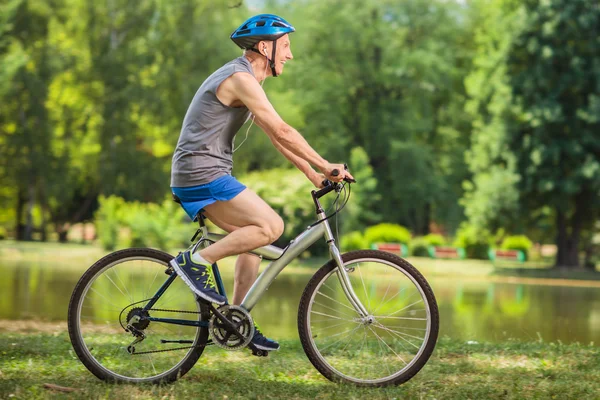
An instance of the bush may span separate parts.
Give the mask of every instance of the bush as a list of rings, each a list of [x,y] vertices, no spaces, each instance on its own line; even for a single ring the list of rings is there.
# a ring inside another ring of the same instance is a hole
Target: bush
[[[445,239],[442,235],[438,234],[429,234],[421,238],[430,246],[443,246],[447,243]]]
[[[364,235],[365,239],[369,244],[378,243],[401,243],[408,245],[411,239],[411,235],[408,229],[400,225],[385,223],[383,223],[367,228]]]
[[[126,202],[121,198],[113,196],[106,198],[100,197],[100,207],[96,215],[96,224],[100,241],[104,249],[111,251],[117,247],[119,240],[119,231],[123,228],[128,228],[130,233],[126,247],[154,247],[163,250],[168,250],[174,247],[185,247],[189,245],[189,239],[193,233],[193,226],[188,224],[189,220],[181,207],[169,198],[161,204],[132,202]]]
[[[101,244],[104,249],[110,251],[114,250],[117,245],[119,237],[119,233],[121,222],[120,217],[122,209],[125,203],[122,198],[115,196],[106,197],[104,196],[99,196],[99,202],[100,206],[95,215],[95,222],[97,234]]]
[[[1,226],[0,227],[0,240],[2,240],[6,239],[7,235],[7,232],[5,228]]]
[[[429,244],[425,239],[425,237],[417,237],[411,241],[411,255],[417,257],[428,257],[429,255],[428,249],[429,245]]]
[[[479,259],[489,259],[488,251],[489,249],[490,234],[486,231],[481,232],[474,227],[463,222],[457,232],[455,242],[452,244],[456,247],[464,248],[466,253],[466,258]]]
[[[360,250],[369,248],[369,244],[361,233],[357,231],[353,231],[341,237],[341,247],[343,251]]]
[[[501,249],[514,250],[518,250],[523,251],[527,260],[528,257],[528,252],[533,245],[531,241],[527,236],[523,235],[517,235],[513,236],[507,236],[503,241],[501,245]]]

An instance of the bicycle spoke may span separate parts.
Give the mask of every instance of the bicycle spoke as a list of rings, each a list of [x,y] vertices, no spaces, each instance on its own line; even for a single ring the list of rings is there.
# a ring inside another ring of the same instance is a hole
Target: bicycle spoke
[[[308,315],[312,317],[307,340],[320,357],[315,362],[341,380],[369,384],[402,382],[402,374],[414,365],[416,357],[429,358],[431,351],[423,351],[427,343],[431,342],[431,301],[418,280],[400,267],[405,261],[394,261],[385,256],[376,259],[364,258],[343,265],[348,270],[355,270],[351,276],[353,289],[374,319],[360,318],[350,304],[346,304],[338,289],[339,279],[336,268],[331,268],[314,287],[310,293]],[[353,311],[350,320],[348,309]],[[434,340],[437,338],[437,321]]]
[[[420,299],[419,300],[401,309],[396,311],[391,314],[385,316],[389,317],[398,313],[408,308],[413,306],[414,305],[422,302],[424,300]],[[423,309],[419,310],[412,310],[415,311],[426,311]]]
[[[362,284],[368,304],[368,309],[370,309],[370,299],[367,293],[366,286],[364,282],[360,268],[360,265],[357,265],[356,268],[358,270],[359,274]]]
[[[133,302],[133,298],[127,289],[127,285],[125,285],[121,279],[119,274],[116,273],[116,271],[113,271],[119,281],[123,287],[127,294],[127,296],[131,302]]]
[[[418,349],[419,349],[419,346],[417,346],[402,336],[396,333],[392,332],[391,331],[384,328],[381,328],[396,335],[401,339],[402,339],[408,343],[412,346]],[[420,340],[422,340],[421,338]]]
[[[134,310],[142,317],[141,310],[151,291],[158,290],[160,283],[160,275],[164,270],[166,261],[156,262],[146,256],[151,250],[131,250],[143,254],[140,259],[124,257],[98,271],[89,281],[78,301],[78,325],[76,329],[86,350],[84,356],[107,376],[121,381],[124,377],[151,382],[160,376],[179,371],[184,361],[199,351],[197,347],[192,346],[172,349],[162,344],[160,340],[184,340],[193,342],[201,338],[200,332],[207,333],[206,328],[141,320],[136,326],[145,336],[144,340],[133,345],[138,350],[134,353],[127,352],[127,347],[136,340],[136,336],[125,332],[119,322],[119,317],[124,318]],[[175,280],[148,313],[156,318],[166,314],[155,309],[190,311],[199,311],[200,305],[193,294],[181,280]],[[166,313],[169,318],[180,313],[175,311]],[[188,315],[179,319],[190,319]],[[181,352],[173,350],[185,350]]]
[[[341,305],[353,311],[353,312],[357,312],[356,311],[355,309],[336,300],[319,291],[317,291],[317,294],[319,294]]]
[[[411,320],[420,320],[425,321],[428,319],[426,318],[422,318],[404,317],[399,317],[381,316],[375,316],[377,320],[378,319],[392,319]]]
[[[397,356],[397,358],[401,360],[405,365],[407,364],[402,358],[402,357],[397,354],[378,334],[369,326],[369,328],[380,341],[384,344],[385,344],[388,349]]]
[[[376,313],[379,309],[380,308],[391,301],[393,299],[405,290],[407,289],[405,288],[402,289],[402,290],[398,292],[384,303],[379,305],[373,312],[372,314],[376,314]]]
[[[127,297],[123,292],[114,282],[108,275],[109,274],[105,274],[106,278],[112,283],[123,296],[123,297],[127,298]],[[131,300],[130,298],[129,300]]]
[[[377,324],[376,326],[389,332],[394,333],[398,335],[403,335],[412,338],[422,341],[426,338],[424,337],[419,337],[410,335],[403,332],[393,330],[386,327],[380,324]]]
[[[111,302],[110,300],[100,293],[94,288],[92,287],[90,290],[101,297],[110,304],[116,308],[116,309],[121,310],[124,308],[122,307],[120,307]]]
[[[351,320],[345,319],[331,315],[315,311],[311,311],[311,313],[325,316],[336,319],[338,319],[351,322],[358,323],[358,322]]]
[[[326,306],[316,301],[313,303],[316,304],[324,308],[331,310],[335,312],[339,311],[331,307]],[[355,318],[356,317],[343,313],[342,314],[343,316],[347,316],[353,318]]]

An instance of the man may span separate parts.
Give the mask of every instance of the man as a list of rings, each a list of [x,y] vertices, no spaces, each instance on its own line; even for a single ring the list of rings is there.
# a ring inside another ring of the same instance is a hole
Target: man
[[[278,150],[306,175],[315,186],[320,187],[324,178],[337,182],[351,176],[341,164],[331,164],[320,156],[297,131],[283,121],[268,100],[260,84],[268,76],[277,76],[281,74],[287,61],[293,59],[288,35],[296,30],[284,19],[270,14],[262,14],[249,19],[231,35],[231,39],[244,50],[244,54],[223,66],[206,79],[195,95],[186,113],[173,159],[171,181],[172,191],[181,201],[183,207],[192,219],[203,213],[216,225],[229,233],[225,238],[191,255],[189,251],[178,255],[171,263],[175,271],[200,298],[221,305],[228,299],[216,292],[211,265],[224,257],[238,255],[235,268],[234,292],[232,304],[239,305],[256,279],[261,258],[245,253],[273,242],[283,233],[284,224],[279,215],[256,194],[231,176],[234,136],[251,114],[254,122],[265,132]],[[278,343],[267,338],[257,329],[251,343],[256,347],[268,351],[279,349]],[[338,176],[331,176],[333,169],[340,171]],[[317,173],[310,165],[320,170],[322,174]]]

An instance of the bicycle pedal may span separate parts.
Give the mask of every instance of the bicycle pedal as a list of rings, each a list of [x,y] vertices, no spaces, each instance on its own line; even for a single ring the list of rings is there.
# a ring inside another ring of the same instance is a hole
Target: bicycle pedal
[[[254,345],[250,344],[249,343],[248,348],[252,351],[252,355],[259,357],[267,357],[269,353],[267,350],[264,350],[256,348]]]

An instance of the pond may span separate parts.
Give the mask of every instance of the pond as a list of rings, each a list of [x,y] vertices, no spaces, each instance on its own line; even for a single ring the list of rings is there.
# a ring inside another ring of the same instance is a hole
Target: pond
[[[600,341],[600,289],[592,287],[580,287],[524,284],[519,282],[501,283],[482,280],[467,280],[463,278],[433,277],[429,280],[438,301],[441,322],[440,335],[466,341],[490,341],[497,342],[509,339],[554,341],[587,343]],[[73,268],[55,267],[48,263],[40,264],[29,264],[2,261],[0,282],[0,320],[39,319],[45,321],[66,321],[69,298],[83,271]],[[299,300],[311,274],[284,271],[272,285],[253,311],[253,316],[267,336],[278,339],[298,337],[296,323]],[[230,269],[223,272],[227,290],[232,291],[232,275]]]

